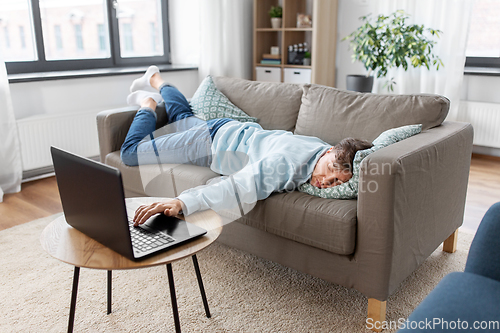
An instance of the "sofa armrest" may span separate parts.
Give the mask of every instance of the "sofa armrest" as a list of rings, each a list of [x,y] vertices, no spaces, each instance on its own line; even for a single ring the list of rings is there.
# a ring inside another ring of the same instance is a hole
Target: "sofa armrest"
[[[124,141],[130,126],[137,111],[137,107],[126,107],[122,108],[112,109],[98,113],[96,118],[97,124],[100,153],[100,159],[103,164],[106,157],[110,153],[119,150]]]
[[[97,114],[96,120],[97,122],[98,136],[100,151],[100,161],[104,163],[105,158],[109,153],[120,150],[128,132],[130,126],[139,107],[130,107],[126,107],[113,109],[103,111]],[[166,124],[167,118],[164,105],[163,104],[156,107],[157,121],[156,127],[157,129]]]
[[[367,277],[367,288],[377,290],[376,294],[364,293],[380,300],[385,300],[399,285],[413,271],[447,238],[463,223],[465,202],[472,149],[473,131],[471,124],[456,122],[444,122],[441,126],[432,128],[412,137],[382,149],[366,157],[361,166],[360,186],[358,198],[358,220],[356,260],[360,261],[360,268]],[[378,282],[387,284],[375,286]]]

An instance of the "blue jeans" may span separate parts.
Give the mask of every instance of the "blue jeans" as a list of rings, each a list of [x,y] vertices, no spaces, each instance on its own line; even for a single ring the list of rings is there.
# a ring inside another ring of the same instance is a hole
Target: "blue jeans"
[[[211,144],[217,130],[231,119],[223,118],[205,121],[195,117],[187,100],[174,86],[165,85],[160,88],[160,92],[165,102],[165,106],[168,119],[167,125],[156,131],[156,116],[153,109],[141,108],[135,116],[121,149],[121,159],[127,166],[135,166],[145,164],[191,164],[203,166],[211,166]]]

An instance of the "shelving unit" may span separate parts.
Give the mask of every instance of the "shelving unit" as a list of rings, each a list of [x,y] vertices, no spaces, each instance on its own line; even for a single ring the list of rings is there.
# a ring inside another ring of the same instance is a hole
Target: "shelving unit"
[[[253,56],[254,68],[253,79],[257,80],[257,72],[266,69],[272,73],[272,78],[281,77],[280,82],[285,82],[285,70],[289,68],[299,70],[310,70],[310,82],[334,87],[335,79],[335,67],[337,12],[337,0],[254,0],[254,52]],[[297,44],[307,42],[311,53],[311,65],[309,66],[287,64],[289,45]],[[272,46],[280,46],[281,65],[260,64],[263,54],[269,54]],[[269,14],[270,7],[279,5],[283,7],[282,27],[278,29],[272,29]],[[312,15],[312,28],[297,28],[297,16],[300,13]],[[306,71],[301,71],[300,73],[309,73]],[[275,74],[279,70],[279,75]]]

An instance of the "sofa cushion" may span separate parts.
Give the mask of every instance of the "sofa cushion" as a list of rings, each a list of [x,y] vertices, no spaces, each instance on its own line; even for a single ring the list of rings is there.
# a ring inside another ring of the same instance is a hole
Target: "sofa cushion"
[[[417,134],[421,132],[422,124],[416,125],[409,125],[396,128],[385,131],[373,141],[373,147],[363,150],[357,151],[354,157],[352,168],[352,178],[347,182],[333,187],[321,189],[306,182],[298,187],[299,191],[303,192],[323,198],[338,199],[350,199],[357,198],[358,194],[359,181],[360,177],[360,166],[363,159],[370,154],[378,150],[395,143]]]
[[[293,131],[295,127],[301,102],[302,90],[301,86],[297,84],[263,82],[259,82],[233,78],[221,77],[214,77],[213,79],[218,89],[236,105],[249,115],[259,119],[259,124],[265,129],[278,129],[282,130]]]
[[[210,168],[192,165],[163,164],[161,171],[158,165],[143,165],[139,167],[131,167],[124,164],[120,158],[120,152],[116,151],[107,155],[105,160],[105,164],[121,169],[121,172],[125,190],[140,194],[146,196],[171,197],[175,197],[183,191],[196,186],[203,185],[211,178],[221,176],[213,172]],[[175,184],[175,188],[171,177],[169,172],[173,173]],[[145,188],[143,184],[147,184]]]
[[[257,118],[248,116],[246,113],[232,103],[223,93],[218,90],[212,78],[209,74],[202,82],[190,101],[190,105],[195,116],[206,121],[219,118],[229,118],[243,122],[258,122]]]
[[[333,145],[348,137],[352,137],[372,141],[385,130],[406,125],[417,124],[422,124],[422,131],[440,125],[447,115],[449,107],[449,100],[443,96],[422,94],[412,95],[382,95],[338,90],[334,88],[316,85],[303,85],[304,92],[295,130],[296,134],[316,136]]]
[[[264,201],[258,201],[252,211],[237,221],[288,239],[341,255],[348,255],[354,253],[357,221],[357,200],[345,200],[323,199],[295,191],[287,193],[274,193]]]

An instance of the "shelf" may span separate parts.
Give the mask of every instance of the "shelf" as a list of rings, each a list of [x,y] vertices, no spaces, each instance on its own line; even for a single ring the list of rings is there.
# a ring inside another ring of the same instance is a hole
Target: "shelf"
[[[280,32],[284,30],[282,28],[278,29],[268,28],[256,28],[258,29],[254,29],[258,32]]]
[[[307,31],[312,32],[313,30],[313,28],[285,28],[282,30],[293,32],[309,32]]]
[[[312,69],[312,66],[297,65],[285,64],[276,65],[274,64],[266,64],[256,63],[255,66],[258,67],[278,67],[289,68],[308,69]]]
[[[286,64],[285,63],[284,68],[293,68],[308,69],[312,69],[312,66],[296,65]]]
[[[313,30],[313,28],[281,28],[277,29],[269,28],[256,28],[255,30],[258,32],[280,32],[284,31],[295,32],[312,32]]]
[[[257,67],[280,67],[283,65],[279,64],[281,65],[271,64],[264,64],[258,63],[254,65]]]
[[[311,74],[310,79],[311,83],[329,86],[335,86],[335,63],[337,31],[338,0],[254,0],[253,59],[253,79],[256,80],[257,70],[262,71],[262,67],[268,67],[271,72],[281,72],[281,83],[284,79],[284,72],[294,72],[286,69],[295,69],[299,73],[303,69]],[[300,44],[305,42],[309,45],[306,46],[311,54],[311,66],[287,64],[289,53],[288,49],[290,45]],[[282,26],[278,29],[272,29],[269,13],[269,8],[280,4],[283,9]],[[270,51],[272,46],[278,46],[281,54],[281,64],[277,65],[261,64],[262,55],[271,53]],[[297,20],[298,14],[312,15],[312,27],[297,27]]]

